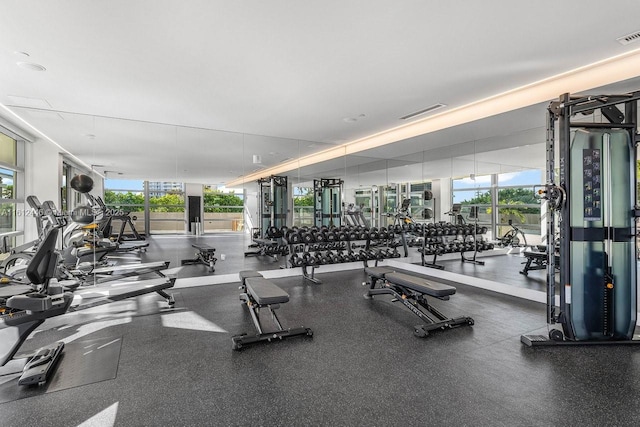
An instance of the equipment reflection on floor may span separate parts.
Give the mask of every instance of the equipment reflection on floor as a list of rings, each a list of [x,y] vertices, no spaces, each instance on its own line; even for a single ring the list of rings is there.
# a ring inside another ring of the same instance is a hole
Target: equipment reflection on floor
[[[561,419],[572,425],[634,425],[640,416],[635,390],[640,379],[633,365],[640,353],[634,348],[581,348],[533,349],[522,346],[519,336],[526,333],[546,333],[545,305],[460,284],[449,302],[434,301],[435,307],[472,316],[476,324],[420,339],[411,332],[416,316],[385,296],[364,300],[362,282],[367,279],[362,269],[324,274],[320,268],[317,273],[323,284],[313,284],[300,276],[273,279],[291,298],[280,310],[288,323],[310,325],[314,332],[313,340],[292,340],[250,347],[238,353],[231,350],[231,336],[251,327],[251,318],[239,299],[238,282],[179,289],[173,310],[155,293],[50,320],[23,346],[25,351],[37,348],[41,343],[63,340],[69,344],[99,343],[120,346],[116,377],[0,404],[5,424],[65,426],[87,422],[96,425],[249,425],[549,425]],[[279,263],[241,255],[245,247],[242,236],[213,236],[200,239],[227,256],[207,278],[248,270],[279,270]],[[528,277],[510,271],[521,268],[519,257],[502,256],[489,259],[485,267],[447,261],[446,270],[471,267],[473,274],[526,282],[544,280],[544,271],[531,272]],[[151,237],[151,247],[143,257],[171,258],[171,265],[179,265],[178,260],[190,256],[192,237]],[[204,265],[183,266],[177,277],[185,279],[195,275]],[[435,397],[446,396],[446,402],[437,402]]]

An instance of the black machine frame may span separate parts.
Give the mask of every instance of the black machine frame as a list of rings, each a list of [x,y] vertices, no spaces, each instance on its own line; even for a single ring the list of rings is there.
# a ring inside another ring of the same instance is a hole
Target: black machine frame
[[[548,211],[546,219],[547,321],[548,325],[561,324],[562,330],[550,329],[548,338],[541,335],[523,335],[520,340],[527,346],[573,345],[595,344],[600,345],[639,344],[640,340],[632,339],[616,339],[611,333],[611,339],[577,340],[573,333],[569,314],[570,306],[565,289],[559,289],[556,278],[556,270],[560,272],[560,285],[569,286],[572,266],[570,260],[571,242],[592,238],[586,237],[589,231],[570,226],[571,203],[569,203],[568,190],[571,186],[571,131],[578,129],[619,129],[628,132],[632,150],[631,159],[636,163],[637,155],[637,146],[640,141],[637,130],[639,91],[630,93],[617,95],[573,96],[568,93],[561,95],[558,100],[551,102],[547,110],[546,153],[546,184],[538,193],[547,203]],[[606,225],[601,230],[602,239],[614,239],[625,233]],[[637,205],[637,197],[634,190],[632,216],[636,218],[640,217],[640,211]],[[613,279],[605,271],[606,285],[605,294],[613,289]],[[637,234],[635,220],[629,236],[623,236],[634,241]],[[613,310],[611,295],[605,295],[605,305],[609,304],[606,310]],[[573,119],[579,114],[593,116],[591,121]],[[636,168],[634,163],[632,171],[634,186],[637,181]],[[556,167],[559,167],[559,179],[557,184],[555,176]],[[597,110],[602,117],[602,121],[596,121]],[[556,306],[556,293],[559,293],[559,306]],[[604,314],[605,329],[608,315]],[[556,148],[559,154],[556,163]],[[558,139],[556,146],[556,132]],[[624,111],[619,110],[621,105]]]
[[[318,227],[326,226],[330,227],[341,226],[342,216],[342,197],[344,180],[334,178],[322,178],[313,180],[314,186],[314,225]],[[324,205],[325,189],[329,189],[329,213],[325,212]],[[334,200],[335,190],[337,190],[338,201]]]
[[[274,175],[258,180],[259,188],[259,206],[260,230],[258,238],[268,238],[269,230],[273,228],[280,229],[286,225],[288,208],[288,178],[285,176],[279,176]],[[280,198],[275,188],[284,188],[284,196]]]

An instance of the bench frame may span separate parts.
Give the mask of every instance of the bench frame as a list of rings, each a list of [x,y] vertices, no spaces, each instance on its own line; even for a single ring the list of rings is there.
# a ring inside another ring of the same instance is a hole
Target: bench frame
[[[405,286],[389,282],[386,278],[386,273],[380,278],[369,275],[369,281],[362,284],[370,286],[364,297],[371,300],[376,295],[391,295],[394,297],[392,302],[401,301],[404,306],[408,308],[411,312],[426,323],[414,326],[414,334],[419,337],[424,337],[428,336],[430,331],[452,329],[461,326],[472,326],[475,322],[471,317],[463,316],[464,317],[451,318],[445,315],[434,307],[428,302],[427,295]],[[449,300],[449,295],[440,297],[434,296],[432,297],[442,300]],[[381,288],[375,288],[377,283],[382,283]],[[394,272],[389,269],[389,273]]]
[[[525,264],[524,268],[519,273],[527,276],[529,271],[538,270],[546,270],[548,267],[548,255],[546,251],[542,252],[532,251],[525,251],[524,254],[526,261],[521,264]],[[555,266],[557,270],[559,267],[559,255],[554,253],[555,261]]]
[[[519,273],[527,276],[529,271],[536,270],[547,270],[547,252],[529,252],[525,251],[524,254],[526,261],[524,262],[525,266]]]
[[[255,298],[248,290],[246,283],[246,279],[252,277],[263,277],[260,275],[243,275],[241,271],[240,277],[241,279],[241,290],[240,299],[248,308],[257,333],[251,335],[244,333],[232,337],[232,350],[240,350],[244,345],[264,341],[271,342],[276,339],[280,340],[288,337],[304,335],[312,337],[314,332],[309,328],[303,326],[295,328],[290,328],[284,329],[274,310],[279,308],[281,304],[258,304]],[[269,311],[272,321],[277,329],[270,331],[265,331],[260,318],[260,309],[265,309]]]
[[[208,272],[215,272],[215,265],[217,261],[215,254],[216,249],[208,245],[204,244],[192,244],[193,249],[194,248],[198,250],[195,254],[196,258],[191,259],[187,259],[181,260],[181,265],[202,264],[208,267]]]

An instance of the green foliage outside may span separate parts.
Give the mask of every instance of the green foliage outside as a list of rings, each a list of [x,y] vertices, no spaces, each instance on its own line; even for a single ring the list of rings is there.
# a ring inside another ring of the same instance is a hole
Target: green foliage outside
[[[117,193],[110,190],[105,190],[104,197],[104,201],[107,206],[117,209],[124,208],[131,205],[140,206],[142,209],[144,206],[144,195],[140,193],[134,193],[130,192],[124,193]]]
[[[1,192],[0,197],[3,199],[12,199],[14,198],[13,189],[13,185],[9,184],[1,188]],[[1,184],[1,179],[0,182]]]
[[[232,192],[227,194],[217,190],[204,190],[204,212],[230,212],[239,213],[243,212],[243,200]]]
[[[539,200],[535,198],[534,190],[526,188],[506,188],[499,190],[499,196],[498,205],[516,205],[539,204]],[[524,214],[534,214],[539,213],[539,209],[523,207],[519,208],[510,208],[500,207],[500,213],[503,218],[511,216],[518,218],[519,222],[524,222],[525,218]],[[489,191],[476,195],[473,199],[462,201],[462,205],[491,205],[491,193]],[[485,213],[491,214],[491,207],[485,208]],[[506,219],[501,219],[501,222],[506,222]]]
[[[150,197],[149,201],[150,207],[151,212],[185,212],[185,204],[183,195],[171,193],[166,194],[162,196]]]
[[[14,204],[0,204],[0,217],[2,217],[2,223],[0,226],[3,231],[11,231],[8,229],[12,226],[14,214]],[[0,198],[5,199],[14,199],[13,190],[13,185],[8,185],[1,188]],[[8,220],[12,224],[5,225]]]
[[[307,193],[309,194],[294,197],[294,206],[313,206],[314,204],[313,192]]]
[[[114,209],[120,209],[126,211],[140,211],[144,210],[144,195],[141,193],[125,192],[127,193],[115,192],[106,189],[104,196],[104,201],[107,206]],[[150,205],[151,212],[184,212],[184,199],[182,195],[169,193],[159,197],[151,197],[149,201]]]
[[[640,178],[640,159],[637,163],[636,179],[637,179],[636,183],[637,193],[636,200],[640,200],[640,182],[638,182],[638,178]]]
[[[204,195],[204,207],[205,212],[243,212],[243,200],[233,193],[225,193],[215,190],[205,190]],[[121,209],[127,211],[140,210],[144,210],[144,195],[141,193],[127,192],[125,193],[106,190],[104,196],[105,204],[115,209]],[[172,193],[168,193],[162,196],[151,197],[149,201],[151,212],[184,212],[184,207],[185,203],[183,194]]]

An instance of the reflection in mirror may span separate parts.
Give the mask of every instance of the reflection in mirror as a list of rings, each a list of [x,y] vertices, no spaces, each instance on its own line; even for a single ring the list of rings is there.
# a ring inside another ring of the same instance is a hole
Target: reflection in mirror
[[[293,224],[300,226],[342,226],[343,217],[342,213],[344,197],[345,163],[345,155],[337,158],[312,165],[299,168],[299,181],[294,194],[298,208]]]
[[[535,187],[543,183],[544,177],[545,147],[543,143],[517,147],[517,158],[515,148],[482,152],[475,155],[474,168],[475,174],[469,175],[460,165],[470,162],[467,156],[453,158],[455,173],[452,180],[452,202],[462,204],[462,215],[467,221],[472,220],[483,226],[487,226],[490,232],[489,237],[494,239],[503,235],[514,226],[520,228],[526,236],[527,245],[540,243],[541,229],[541,212],[540,199],[535,196]]]
[[[344,197],[345,209],[345,222],[352,225],[358,225],[370,227],[380,227],[382,222],[381,201],[381,194],[387,182],[386,161],[378,158],[354,155],[349,155],[346,160],[347,166],[347,174],[345,180],[345,193]]]

